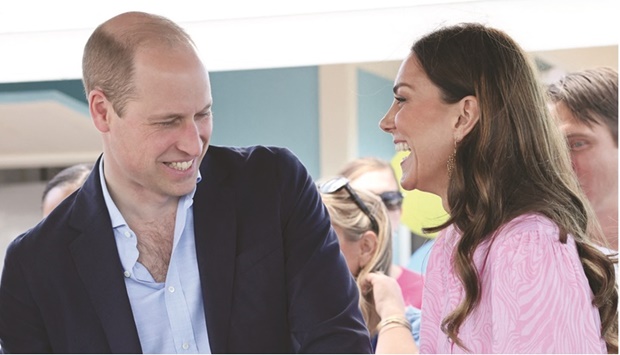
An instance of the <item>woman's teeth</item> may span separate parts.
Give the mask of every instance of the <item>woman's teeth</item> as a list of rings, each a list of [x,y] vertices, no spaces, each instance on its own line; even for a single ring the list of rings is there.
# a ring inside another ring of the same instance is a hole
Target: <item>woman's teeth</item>
[[[395,144],[395,150],[398,152],[404,151],[405,152],[410,152],[411,150],[407,143],[403,142],[400,142]]]
[[[191,161],[183,162],[177,162],[167,163],[168,166],[176,170],[183,171],[187,170],[188,169],[192,166],[192,162],[194,161],[189,160]]]

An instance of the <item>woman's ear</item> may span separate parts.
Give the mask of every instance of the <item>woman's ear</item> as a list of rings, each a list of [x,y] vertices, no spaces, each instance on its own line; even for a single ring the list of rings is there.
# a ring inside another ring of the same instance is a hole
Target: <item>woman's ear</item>
[[[100,132],[104,133],[109,131],[109,121],[110,119],[109,114],[115,113],[114,112],[112,105],[107,99],[105,95],[101,90],[97,89],[92,89],[88,95],[89,109],[91,117],[95,126]]]
[[[459,102],[460,106],[460,115],[455,126],[455,137],[461,137],[457,140],[460,140],[464,137],[474,128],[478,121],[480,117],[478,102],[477,97],[470,95],[465,97]]]
[[[378,244],[378,238],[376,234],[372,231],[366,231],[362,236],[358,242],[360,247],[359,262],[360,269],[367,265],[374,256],[376,252]]]

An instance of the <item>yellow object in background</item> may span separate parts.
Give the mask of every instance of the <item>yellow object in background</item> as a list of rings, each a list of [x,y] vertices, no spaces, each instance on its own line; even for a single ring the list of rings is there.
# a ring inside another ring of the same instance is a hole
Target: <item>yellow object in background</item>
[[[403,209],[401,220],[410,230],[417,234],[433,238],[438,234],[436,233],[425,234],[421,229],[424,228],[436,226],[444,222],[448,219],[448,213],[443,209],[441,199],[435,195],[417,190],[407,191],[401,188],[401,190],[404,196]],[[395,156],[390,161],[399,182],[402,176],[402,172],[400,164],[403,158],[410,154],[407,152],[397,152]]]

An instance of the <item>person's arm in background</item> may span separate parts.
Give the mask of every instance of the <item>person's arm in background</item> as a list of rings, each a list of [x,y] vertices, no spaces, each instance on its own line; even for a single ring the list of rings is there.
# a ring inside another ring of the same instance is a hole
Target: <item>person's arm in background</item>
[[[377,344],[375,352],[384,354],[393,353],[419,353],[419,349],[414,340],[410,321],[408,317],[400,288],[395,279],[383,274],[371,273],[366,276],[365,282],[368,288],[372,290],[376,309],[382,321],[379,323]],[[408,327],[402,321],[409,323]]]
[[[356,285],[341,254],[337,238],[331,227],[327,211],[323,204],[316,186],[299,160],[287,150],[280,150],[277,177],[277,183],[281,196],[281,221],[284,238],[286,258],[286,273],[289,303],[289,319],[292,341],[295,352],[308,353],[372,353],[368,332],[359,307],[359,293]]]

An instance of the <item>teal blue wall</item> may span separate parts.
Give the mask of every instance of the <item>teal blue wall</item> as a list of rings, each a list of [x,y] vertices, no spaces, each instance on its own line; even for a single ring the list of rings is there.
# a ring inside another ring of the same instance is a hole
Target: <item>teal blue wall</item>
[[[61,81],[49,81],[35,82],[13,83],[6,83],[0,84],[0,93],[28,92],[30,91],[56,90],[65,94],[86,104],[87,102],[83,87],[81,80],[63,80]]]
[[[306,67],[219,72],[210,73],[213,99],[214,129],[212,144],[229,146],[270,145],[287,147],[301,160],[315,179],[319,177],[320,165],[318,111],[318,66]]]
[[[210,73],[214,102],[214,131],[211,143],[217,145],[235,146],[262,145],[271,145],[287,147],[302,161],[314,178],[318,178],[320,174],[318,80],[318,66],[237,71],[217,72]],[[374,156],[388,160],[394,156],[394,148],[390,134],[383,133],[378,126],[379,121],[388,109],[393,99],[392,88],[392,81],[363,70],[358,70],[358,156]],[[80,80],[0,84],[0,93],[22,92],[46,90],[57,90],[86,104],[86,100]]]
[[[318,66],[307,67],[221,72],[215,72],[210,74],[214,104],[214,131],[211,144],[228,146],[271,145],[287,147],[300,159],[314,178],[319,178],[320,166],[318,112]],[[80,80],[58,81],[0,84],[0,93],[23,93],[46,90],[57,90],[84,103],[87,110],[87,103]]]
[[[360,69],[357,74],[358,84],[358,154],[360,157],[369,156],[373,156],[387,160],[391,160],[395,153],[394,146],[391,135],[384,132],[379,128],[379,122],[389,108],[393,100],[392,81]]]

